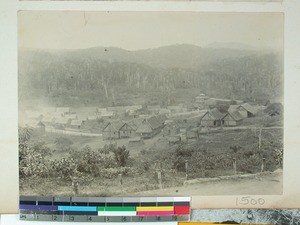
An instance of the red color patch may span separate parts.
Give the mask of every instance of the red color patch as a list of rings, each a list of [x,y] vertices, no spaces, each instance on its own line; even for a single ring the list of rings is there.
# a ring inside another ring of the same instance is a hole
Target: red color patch
[[[177,215],[186,215],[190,214],[190,206],[174,206],[174,214]]]

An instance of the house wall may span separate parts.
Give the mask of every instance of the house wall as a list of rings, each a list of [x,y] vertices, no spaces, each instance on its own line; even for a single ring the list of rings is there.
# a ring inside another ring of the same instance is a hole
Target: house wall
[[[103,131],[103,139],[119,139],[119,132],[114,130],[112,130],[111,125],[108,125]]]
[[[224,122],[224,126],[237,126],[237,122],[234,120],[226,120],[225,118]]]
[[[119,132],[115,131],[103,131],[103,139],[119,139]]]
[[[222,124],[220,122],[213,120],[215,119],[211,117],[210,114],[207,113],[204,117],[201,118],[200,123],[201,126],[206,126],[210,127],[219,126]]]
[[[139,133],[140,136],[144,139],[146,139],[153,138],[153,137],[161,132],[161,128],[158,128],[152,131],[153,132],[145,133]]]
[[[223,125],[226,126],[236,126],[237,125],[235,120],[232,118],[230,114],[227,114],[223,119]]]
[[[133,127],[131,127],[126,124],[119,130],[119,134],[120,138],[130,138],[135,136],[135,131],[131,128]]]
[[[135,136],[135,131],[131,130],[121,130],[119,131],[120,135],[120,138],[130,138]]]
[[[201,120],[200,125],[203,126],[207,126],[211,127],[214,126],[214,121],[212,120]]]
[[[149,133],[142,133],[138,134],[142,137],[140,138],[147,139],[152,138],[154,136],[153,132]]]
[[[166,136],[170,136],[178,134],[180,130],[178,127],[166,126],[163,128],[163,135]]]
[[[227,116],[223,118],[224,124],[224,126],[236,126],[241,125],[242,121],[242,120],[237,121],[232,118],[232,117],[227,115]]]

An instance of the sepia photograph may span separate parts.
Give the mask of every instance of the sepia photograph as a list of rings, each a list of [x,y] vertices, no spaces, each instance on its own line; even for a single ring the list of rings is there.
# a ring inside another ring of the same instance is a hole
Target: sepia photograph
[[[32,11],[18,11],[18,83],[19,175],[20,195],[55,196],[182,196],[241,195],[281,195],[283,188],[283,148],[284,109],[283,104],[284,88],[284,17],[283,13],[159,12],[134,12]]]

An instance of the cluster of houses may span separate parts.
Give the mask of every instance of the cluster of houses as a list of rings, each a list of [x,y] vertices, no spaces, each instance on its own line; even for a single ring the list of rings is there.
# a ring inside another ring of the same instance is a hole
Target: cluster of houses
[[[183,120],[175,117],[169,118],[173,120],[167,120],[167,121],[163,129],[163,136],[167,137],[171,137],[170,141],[175,142],[181,140],[182,138],[189,139],[199,139],[199,135],[207,131],[212,128],[223,127],[230,127],[237,126],[241,125],[243,120],[246,118],[254,117],[258,113],[258,109],[248,103],[244,103],[237,105],[230,105],[226,113],[221,113],[217,108],[202,110],[198,111],[198,115],[193,115]]]
[[[201,94],[195,98],[194,104],[199,108],[190,109],[186,106],[182,104],[172,106],[162,107],[159,105],[152,105],[144,106],[140,105],[105,107],[100,108],[94,107],[83,107],[79,108],[59,107],[44,108],[42,112],[26,110],[24,114],[22,114],[20,119],[23,123],[32,127],[40,133],[44,133],[47,128],[62,130],[73,130],[84,132],[88,132],[86,128],[91,124],[99,127],[98,131],[102,132],[103,139],[121,139],[128,138],[136,141],[133,143],[138,143],[144,139],[150,139],[160,133],[165,137],[169,138],[171,142],[176,142],[182,139],[184,135],[186,139],[199,138],[199,134],[205,130],[214,127],[237,126],[241,124],[244,118],[254,117],[258,110],[253,106],[247,103],[231,104],[226,113],[221,113],[217,108],[201,109],[211,99],[203,94]]]
[[[245,118],[254,117],[257,112],[257,109],[249,104],[250,103],[242,103],[244,104],[236,105],[230,105],[230,106],[228,110],[225,114],[222,113],[216,108],[206,111],[204,114],[200,119],[200,125],[203,127],[209,127],[230,126],[236,126],[241,124],[243,119]]]
[[[163,115],[153,115],[143,118],[135,119],[128,121],[124,121],[120,120],[116,121],[111,121],[107,123],[103,129],[103,138],[106,139],[113,139],[132,138],[137,136],[142,138],[143,139],[147,139],[152,138],[159,133],[160,133],[164,126],[167,117]]]
[[[199,110],[211,108],[216,106],[217,105],[238,105],[242,104],[244,102],[241,100],[223,99],[219,98],[212,98],[207,96],[203,93],[201,93],[201,94],[195,97],[194,102],[192,106],[193,109],[199,109]]]
[[[171,106],[167,109],[159,106],[154,106],[144,107],[140,105],[134,105],[132,106],[119,106],[103,108],[89,107],[74,108],[72,109],[68,107],[46,108],[41,111],[26,110],[20,114],[20,126],[29,126],[34,129],[40,131],[40,133],[44,133],[47,128],[51,129],[81,131],[86,130],[87,124],[95,124],[101,126],[104,139],[112,139],[129,138],[133,137],[137,134],[143,138],[151,138],[160,132],[167,117],[172,113],[180,112],[184,111],[183,106]]]
[[[142,108],[142,106],[129,106],[127,107],[110,107],[106,108],[88,107],[83,107],[76,109],[72,109],[69,107],[51,107],[45,108],[41,111],[25,110],[20,116],[21,125],[27,125],[36,128],[37,126],[50,127],[56,129],[62,129],[60,130],[71,129],[80,130],[84,126],[86,122],[90,121],[103,120],[111,120],[115,118],[123,113],[127,113],[132,116],[136,111]]]

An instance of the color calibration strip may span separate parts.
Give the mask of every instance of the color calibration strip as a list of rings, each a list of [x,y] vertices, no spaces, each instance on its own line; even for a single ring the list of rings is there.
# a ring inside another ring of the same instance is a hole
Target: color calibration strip
[[[92,222],[152,222],[175,221],[189,221],[190,217],[190,197],[152,197],[138,198],[130,197],[126,198],[100,197],[41,197],[21,196],[19,208],[20,212],[20,220],[41,221]]]

